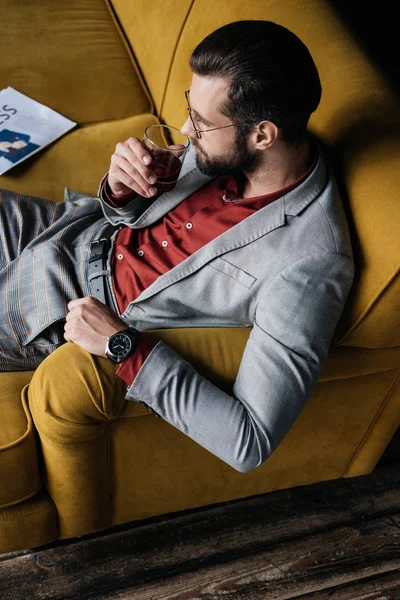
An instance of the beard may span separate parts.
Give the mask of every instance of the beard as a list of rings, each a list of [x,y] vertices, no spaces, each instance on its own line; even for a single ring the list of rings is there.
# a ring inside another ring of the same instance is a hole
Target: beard
[[[255,171],[260,165],[262,161],[261,153],[248,151],[247,139],[247,135],[238,131],[234,141],[233,147],[225,156],[211,156],[204,151],[196,142],[191,144],[200,150],[202,154],[196,154],[195,158],[197,167],[203,174],[211,177],[215,177],[226,174],[239,175],[244,172],[251,173]]]

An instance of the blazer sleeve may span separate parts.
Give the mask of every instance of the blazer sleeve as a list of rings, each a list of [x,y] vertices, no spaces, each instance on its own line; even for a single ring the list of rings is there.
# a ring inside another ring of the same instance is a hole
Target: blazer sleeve
[[[257,306],[253,327],[244,351],[231,396],[218,388],[198,373],[195,368],[160,340],[143,365],[126,394],[126,398],[144,403],[154,412],[239,472],[248,472],[259,466],[272,454],[291,428],[303,409],[312,392],[326,360],[327,354],[354,277],[353,259],[345,254],[325,252],[298,259],[283,270],[270,282],[266,283]]]
[[[131,200],[126,205],[119,207],[112,206],[108,200],[105,188],[108,177],[108,173],[107,172],[99,184],[98,197],[100,201],[102,210],[104,215],[111,224],[116,225],[134,223],[149,207],[159,196],[152,198],[143,197],[136,193]]]

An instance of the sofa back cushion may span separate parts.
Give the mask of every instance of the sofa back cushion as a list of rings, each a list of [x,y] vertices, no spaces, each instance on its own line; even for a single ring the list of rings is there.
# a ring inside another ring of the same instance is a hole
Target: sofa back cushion
[[[161,113],[162,107],[176,48],[180,40],[180,36],[191,7],[192,0],[165,0],[153,2],[146,0],[137,0],[133,2],[125,0],[106,0],[113,11],[124,32],[138,62],[154,103],[157,114]],[[176,126],[180,125],[178,119]]]
[[[294,31],[309,48],[319,70],[323,91],[320,106],[310,119],[310,128],[325,144],[332,155],[351,231],[356,265],[356,279],[344,314],[341,344],[375,348],[380,348],[400,345],[400,280],[399,276],[400,248],[398,231],[400,219],[400,204],[398,200],[400,185],[399,152],[400,114],[398,102],[383,77],[336,14],[331,4],[320,0],[288,0],[281,2],[270,0],[254,0],[250,3],[242,0],[182,0],[177,3],[171,0],[160,3],[135,2],[135,11],[130,3],[123,0],[112,0],[153,94],[161,119],[170,124],[180,126],[187,117],[184,91],[190,87],[191,73],[188,62],[192,50],[208,33],[229,22],[246,19],[262,19],[274,21]]]
[[[141,82],[141,78],[125,42],[116,26],[115,19],[104,0],[70,0],[66,2],[56,2],[52,0],[13,0],[6,3],[6,11],[3,15],[2,46],[7,58],[0,63],[0,89],[10,86],[59,112],[80,124],[87,124],[124,118],[152,110],[151,102]]]

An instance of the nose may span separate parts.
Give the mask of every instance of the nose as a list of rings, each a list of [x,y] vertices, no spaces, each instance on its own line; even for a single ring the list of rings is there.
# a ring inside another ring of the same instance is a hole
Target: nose
[[[195,135],[191,121],[189,117],[188,115],[188,117],[181,128],[181,133],[186,136],[192,139]]]

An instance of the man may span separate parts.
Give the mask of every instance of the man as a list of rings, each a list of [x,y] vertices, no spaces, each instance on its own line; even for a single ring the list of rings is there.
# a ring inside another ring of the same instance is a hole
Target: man
[[[194,51],[189,62],[194,74],[188,99],[188,118],[181,130],[193,142],[175,189],[157,198],[149,153],[138,139],[131,138],[117,145],[109,171],[100,184],[99,199],[105,219],[99,215],[98,200],[71,194],[60,204],[29,200],[31,226],[21,228],[5,252],[2,286],[6,316],[2,333],[2,370],[33,368],[67,339],[83,349],[88,357],[110,357],[94,363],[99,377],[125,383],[124,398],[142,403],[237,470],[244,472],[256,468],[270,456],[301,413],[321,372],[354,276],[353,260],[347,226],[330,168],[318,144],[309,138],[306,128],[309,117],[319,104],[321,89],[316,67],[305,45],[289,30],[267,21],[240,21],[222,27],[205,38]],[[213,385],[167,345],[152,338],[145,330],[174,327],[244,327],[253,326],[231,396]],[[4,201],[3,218],[7,224],[14,216],[16,206]],[[74,393],[89,393],[84,385],[74,385]]]

